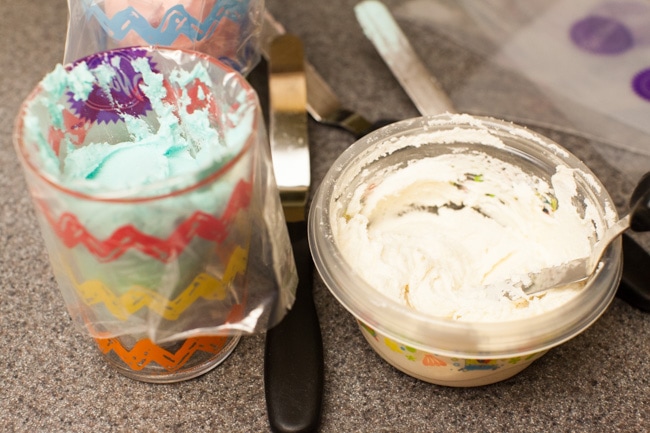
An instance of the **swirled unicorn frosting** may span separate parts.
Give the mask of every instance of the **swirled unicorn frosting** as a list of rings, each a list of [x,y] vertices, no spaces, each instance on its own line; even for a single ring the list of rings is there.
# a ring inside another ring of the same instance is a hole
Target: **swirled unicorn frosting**
[[[31,102],[26,119],[27,131],[32,141],[38,144],[43,164],[47,172],[68,188],[89,193],[98,190],[125,190],[141,187],[202,170],[228,160],[242,149],[253,127],[254,110],[250,110],[233,127],[221,128],[216,123],[223,120],[210,91],[212,80],[204,65],[200,61],[190,70],[179,67],[164,74],[156,70],[157,65],[143,52],[133,51],[94,56],[69,68],[59,66],[44,78],[41,84],[43,91]],[[44,107],[53,127],[48,134],[44,134],[38,116]],[[65,101],[69,108],[62,108]]]

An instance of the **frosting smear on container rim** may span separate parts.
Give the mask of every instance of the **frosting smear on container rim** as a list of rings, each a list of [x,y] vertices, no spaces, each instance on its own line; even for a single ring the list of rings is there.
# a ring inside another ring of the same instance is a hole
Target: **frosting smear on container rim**
[[[590,207],[578,210],[574,203],[577,188],[573,170],[559,165],[550,185],[542,179],[525,172],[516,166],[481,151],[438,155],[410,160],[396,169],[392,167],[357,187],[349,203],[339,211],[337,220],[332,222],[336,242],[348,262],[372,287],[409,308],[428,314],[461,321],[482,322],[512,320],[536,315],[555,308],[575,296],[583,286],[578,285],[527,296],[521,288],[530,272],[589,255],[595,230]]]

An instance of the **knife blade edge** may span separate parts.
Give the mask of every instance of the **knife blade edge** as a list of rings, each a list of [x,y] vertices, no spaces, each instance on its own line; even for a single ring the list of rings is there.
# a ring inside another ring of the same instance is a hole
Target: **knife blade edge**
[[[366,35],[408,95],[421,114],[429,115],[455,111],[453,104],[439,82],[429,73],[427,68],[423,63],[385,5],[376,0],[365,0],[355,6],[354,10],[358,21]]]

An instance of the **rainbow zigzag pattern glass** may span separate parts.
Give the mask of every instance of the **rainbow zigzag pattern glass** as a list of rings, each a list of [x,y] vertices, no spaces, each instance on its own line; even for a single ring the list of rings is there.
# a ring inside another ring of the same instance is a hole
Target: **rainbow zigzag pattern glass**
[[[136,187],[132,195],[90,193],[69,188],[47,173],[38,164],[38,152],[52,152],[58,155],[71,139],[83,143],[85,134],[99,134],[93,127],[112,134],[119,120],[102,110],[99,103],[80,109],[78,101],[69,98],[62,106],[59,128],[46,111],[32,107],[40,121],[18,116],[17,131],[38,123],[45,148],[36,152],[21,137],[16,140],[53,269],[70,314],[93,338],[107,362],[128,377],[149,382],[173,382],[197,376],[220,364],[234,350],[240,336],[226,325],[242,320],[247,300],[246,277],[253,220],[259,212],[249,210],[254,189],[258,111],[250,131],[245,129],[241,147],[198,174],[168,179],[151,194]],[[198,80],[187,80],[179,99],[185,98],[190,111],[205,106],[221,122],[237,121],[230,108],[236,111],[247,104],[257,110],[257,99],[252,91],[242,93],[241,86],[248,87],[237,73],[225,81],[233,96],[223,95],[217,102]],[[121,72],[131,58],[142,57],[161,70],[167,60],[194,59],[194,54],[177,52],[169,56],[152,58],[150,50],[132,50],[96,55],[90,59],[118,66]],[[118,100],[120,95],[114,94],[102,101],[111,104],[121,102],[121,111],[132,110],[131,115],[152,116],[144,98]],[[121,85],[121,91],[137,87]],[[41,90],[37,89],[30,98],[35,99]],[[202,60],[211,68],[211,60]],[[172,85],[165,83],[168,92]]]
[[[186,379],[217,365],[231,353],[239,337],[203,336],[171,341],[165,344],[156,344],[147,336],[154,320],[158,332],[175,333],[180,329],[189,329],[188,321],[220,311],[236,320],[245,299],[233,299],[230,292],[233,285],[242,285],[248,257],[248,246],[244,235],[240,241],[234,240],[232,226],[237,224],[237,215],[246,212],[251,190],[251,184],[243,180],[233,190],[226,209],[218,217],[197,210],[181,221],[167,238],[154,237],[141,231],[133,224],[120,225],[108,238],[98,239],[71,213],[65,212],[56,218],[45,202],[38,205],[47,226],[43,232],[51,251],[58,251],[52,261],[57,279],[74,302],[68,303],[93,336],[100,350],[111,365],[127,376],[153,382],[166,382]],[[131,332],[116,337],[111,330],[122,325],[132,329],[142,328],[142,332]],[[107,323],[106,329],[98,324]]]

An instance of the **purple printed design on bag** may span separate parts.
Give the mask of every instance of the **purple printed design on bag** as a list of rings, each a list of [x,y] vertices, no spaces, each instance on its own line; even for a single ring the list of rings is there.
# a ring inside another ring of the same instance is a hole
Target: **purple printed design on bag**
[[[608,54],[613,55],[620,54],[630,49],[634,46],[634,38],[630,30],[622,23],[613,18],[595,15],[591,15],[575,23],[570,32],[572,41],[580,48],[586,51],[596,54]]]
[[[100,82],[105,75],[106,83],[98,82],[93,85],[93,89],[86,100],[77,100],[72,93],[69,93],[69,100],[72,109],[80,119],[94,123],[107,123],[120,121],[123,115],[130,115],[136,117],[142,116],[151,110],[151,103],[141,90],[140,85],[143,81],[141,73],[134,70],[132,60],[140,57],[149,59],[152,68],[155,72],[155,66],[147,56],[145,50],[134,49],[129,51],[117,51],[105,53],[98,53],[89,57],[84,60],[91,71],[93,71]],[[108,69],[106,74],[101,73],[102,68]],[[105,91],[110,88],[110,92]]]
[[[637,95],[646,100],[650,102],[650,68],[638,72],[634,78],[632,84],[633,89]]]
[[[595,56],[622,56],[634,50],[650,43],[650,31],[647,26],[650,18],[650,8],[646,4],[630,2],[626,3],[614,2],[603,2],[571,26],[569,33],[570,38],[574,45],[583,51]],[[629,86],[635,95],[646,101],[650,101],[650,68],[643,68],[630,77]]]

